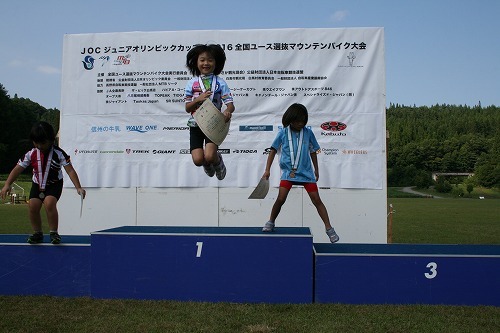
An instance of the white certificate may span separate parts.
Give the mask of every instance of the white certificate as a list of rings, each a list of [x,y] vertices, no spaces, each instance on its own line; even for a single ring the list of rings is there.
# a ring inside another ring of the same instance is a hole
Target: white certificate
[[[194,115],[196,122],[205,135],[213,142],[218,146],[223,142],[227,135],[229,130],[230,121],[226,122],[223,114],[215,107],[210,99],[206,99],[202,104],[196,111]]]

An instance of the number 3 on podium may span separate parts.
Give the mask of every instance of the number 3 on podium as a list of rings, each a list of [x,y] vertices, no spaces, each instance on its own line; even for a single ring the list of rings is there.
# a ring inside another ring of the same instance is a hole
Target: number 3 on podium
[[[432,279],[436,277],[437,275],[437,263],[433,262],[429,262],[426,267],[429,268],[430,272],[427,272],[424,274],[427,279]]]

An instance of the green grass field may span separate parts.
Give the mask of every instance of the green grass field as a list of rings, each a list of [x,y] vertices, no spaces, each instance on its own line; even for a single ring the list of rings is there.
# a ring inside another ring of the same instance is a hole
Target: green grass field
[[[489,307],[398,305],[289,304],[273,305],[159,301],[113,300],[97,300],[89,298],[21,297],[10,297],[0,296],[0,309],[2,316],[0,327],[0,332],[120,332],[217,333],[283,333],[384,332],[498,332],[500,327],[500,307]]]
[[[316,333],[329,332],[500,332],[500,307],[482,306],[380,305],[314,304],[282,304],[278,305],[126,300],[99,300],[86,297],[78,298],[64,298],[44,296],[0,296],[0,332],[194,332],[215,332],[219,333],[250,332],[312,332]],[[500,244],[500,201],[493,199],[484,200],[459,198],[429,199],[403,193],[398,189],[389,189],[388,204],[393,204],[393,243],[462,244]],[[31,229],[27,220],[27,205],[7,205],[0,202],[0,233],[29,233]],[[270,277],[270,283],[280,283],[280,277]]]
[[[444,199],[429,199],[389,198],[388,203],[393,205],[393,243],[454,244],[500,244],[500,200]]]

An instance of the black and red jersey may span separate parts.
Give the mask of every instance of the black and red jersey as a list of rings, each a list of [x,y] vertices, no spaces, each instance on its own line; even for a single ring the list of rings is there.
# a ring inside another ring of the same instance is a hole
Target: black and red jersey
[[[53,152],[47,181],[47,185],[55,183],[63,179],[62,168],[63,167],[71,164],[69,155],[60,148],[56,146],[52,146]],[[17,164],[22,167],[26,169],[29,165],[33,167],[33,175],[32,179],[34,183],[39,184],[39,174],[38,151],[40,152],[41,163],[42,169],[42,176],[45,172],[45,169],[47,164],[47,160],[49,153],[45,154],[37,148],[33,148],[28,152],[19,160]]]

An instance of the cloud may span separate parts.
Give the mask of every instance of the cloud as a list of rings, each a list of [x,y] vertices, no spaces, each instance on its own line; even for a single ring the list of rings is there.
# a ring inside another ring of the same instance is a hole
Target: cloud
[[[339,11],[335,11],[331,16],[331,20],[334,22],[338,22],[342,21],[349,15],[349,11],[345,10],[337,10]]]
[[[60,69],[55,67],[49,66],[38,66],[37,69],[37,71],[42,73],[45,74],[60,74]]]

